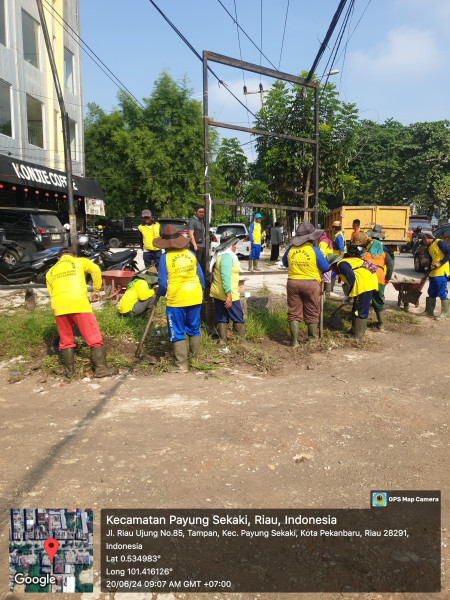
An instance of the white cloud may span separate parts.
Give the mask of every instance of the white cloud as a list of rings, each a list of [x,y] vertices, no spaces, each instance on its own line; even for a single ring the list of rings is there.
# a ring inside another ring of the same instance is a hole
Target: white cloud
[[[352,70],[366,74],[371,77],[379,75],[386,77],[395,75],[396,80],[422,76],[441,67],[441,57],[431,31],[423,31],[406,26],[389,31],[385,40],[370,52],[354,52],[350,54],[349,61]]]

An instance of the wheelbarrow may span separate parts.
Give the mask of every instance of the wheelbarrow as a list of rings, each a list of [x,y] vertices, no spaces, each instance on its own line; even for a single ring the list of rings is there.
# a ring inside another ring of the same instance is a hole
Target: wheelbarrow
[[[398,299],[397,304],[400,308],[402,302],[406,311],[409,311],[409,303],[413,304],[417,308],[419,305],[419,299],[422,293],[423,288],[428,277],[424,277],[424,278],[411,281],[390,280],[390,282],[398,292]]]
[[[105,271],[101,273],[105,295],[105,299],[109,299],[113,304],[117,303],[119,294],[124,293],[128,284],[130,283],[132,279],[136,274],[134,271],[112,270],[114,271]]]

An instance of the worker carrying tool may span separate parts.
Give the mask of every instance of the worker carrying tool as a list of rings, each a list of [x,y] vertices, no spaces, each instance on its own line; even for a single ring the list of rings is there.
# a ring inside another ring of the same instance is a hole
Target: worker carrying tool
[[[362,247],[362,259],[374,264],[378,267],[376,274],[378,281],[378,290],[374,291],[372,298],[372,305],[376,314],[379,330],[383,331],[385,327],[385,317],[384,294],[386,285],[392,277],[394,264],[391,257],[384,247],[381,241],[385,237],[380,226],[375,225],[373,229],[365,233],[360,231],[354,235],[353,242],[354,245]]]
[[[133,315],[137,316],[145,313],[152,307],[156,300],[156,292],[155,288],[158,278],[156,274],[147,272],[136,274],[131,282],[127,286],[126,290],[117,307],[120,315],[123,317]]]
[[[46,282],[60,338],[59,348],[63,359],[65,377],[72,378],[74,370],[75,345],[73,333],[73,325],[77,326],[86,343],[90,348],[95,377],[101,377],[110,376],[118,373],[117,369],[106,365],[106,352],[98,325],[90,304],[100,299],[100,291],[102,283],[100,267],[84,257],[78,258],[72,248],[64,248],[60,250],[58,262],[47,272]],[[88,293],[86,283],[86,274],[91,275],[93,283],[93,290],[88,299]]]
[[[349,289],[349,297],[353,298],[352,319],[353,322],[352,335],[357,340],[362,341],[367,327],[367,323],[373,292],[378,290],[378,280],[376,274],[377,266],[357,257],[350,257],[344,258],[344,253],[339,256],[335,254],[329,253],[326,258],[331,268],[336,274],[340,276]]]
[[[447,282],[450,272],[449,266],[450,256],[450,249],[448,245],[439,238],[435,240],[432,234],[426,232],[419,235],[422,243],[426,246],[431,257],[431,267],[428,275],[429,277],[428,297],[426,299],[426,309],[420,316],[434,317],[437,296],[441,299],[441,314],[434,319],[437,320],[445,320],[449,319],[450,300],[448,298]]]
[[[318,337],[319,307],[322,280],[321,273],[329,270],[329,266],[327,261],[320,250],[312,245],[323,234],[323,230],[317,230],[310,222],[301,222],[296,231],[296,236],[292,237],[291,242],[282,259],[283,265],[288,268],[287,292],[288,320],[290,332],[290,345],[294,347],[298,346],[299,323],[304,320],[307,325],[308,333],[308,339],[314,339]]]
[[[237,243],[244,236],[237,236],[230,232],[226,232],[221,235],[219,247],[217,246],[211,262],[211,270],[213,278],[210,293],[210,297],[214,298],[215,318],[221,344],[227,345],[227,327],[230,320],[233,322],[233,330],[242,341],[245,342],[245,329],[243,312],[240,301],[239,290],[238,292],[240,268],[239,261],[235,253]]]
[[[166,313],[170,341],[173,343],[173,350],[175,358],[175,366],[174,371],[183,372],[188,371],[188,348],[185,338],[186,333],[189,339],[189,348],[192,358],[196,358],[200,348],[200,332],[199,328],[202,299],[202,292],[205,286],[203,273],[200,265],[194,253],[185,247],[190,243],[190,239],[182,236],[172,225],[167,225],[164,229],[162,235],[153,241],[155,246],[167,250],[160,259],[158,274],[158,296],[167,296]]]

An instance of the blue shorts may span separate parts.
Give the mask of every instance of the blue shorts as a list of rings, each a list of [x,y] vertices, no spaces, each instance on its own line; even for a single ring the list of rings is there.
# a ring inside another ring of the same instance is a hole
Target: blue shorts
[[[180,341],[185,339],[185,332],[189,337],[200,336],[199,326],[200,318],[201,304],[185,307],[166,307],[166,315],[170,341],[175,342]]]
[[[355,297],[354,298],[352,313],[357,317],[361,319],[368,319],[373,292],[374,291],[367,291],[369,292],[364,292]]]
[[[162,252],[160,251],[156,251],[144,250],[143,254],[143,258],[144,264],[146,268],[149,268],[153,262],[157,270],[158,270],[160,258],[161,258]]]
[[[447,293],[447,278],[444,274],[444,276],[429,277],[428,297],[432,298],[436,298],[438,297],[442,300],[447,299],[448,294]]]
[[[251,244],[251,251],[250,255],[249,260],[259,260],[261,252],[261,245],[253,244]]]
[[[240,300],[233,301],[231,307],[227,309],[224,305],[225,301],[214,298],[215,315],[215,319],[217,323],[227,323],[231,320],[233,322],[240,323],[244,323],[244,318]]]

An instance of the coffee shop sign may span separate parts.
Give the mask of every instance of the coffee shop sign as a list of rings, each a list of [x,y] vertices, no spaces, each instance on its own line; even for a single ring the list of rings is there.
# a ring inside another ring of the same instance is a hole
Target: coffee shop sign
[[[15,171],[18,178],[25,179],[30,182],[43,183],[43,184],[52,185],[63,189],[67,188],[67,180],[65,175],[60,174],[50,171],[20,164],[11,163]],[[75,181],[73,179],[73,190],[78,191]]]

